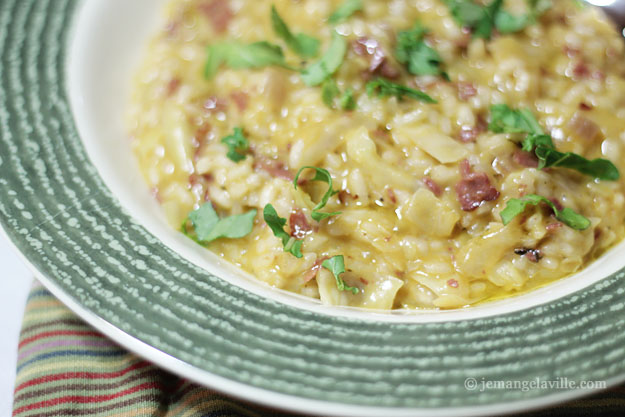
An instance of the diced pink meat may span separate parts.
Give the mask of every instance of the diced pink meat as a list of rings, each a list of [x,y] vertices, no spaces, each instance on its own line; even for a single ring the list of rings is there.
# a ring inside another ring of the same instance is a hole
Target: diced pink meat
[[[338,194],[338,198],[341,204],[345,205],[348,201],[350,199],[356,200],[360,197],[357,195],[353,195],[348,192],[349,191],[344,190],[340,190]]]
[[[592,70],[588,64],[583,61],[579,61],[573,69],[573,78],[578,79],[587,79],[591,78],[597,80],[602,80],[605,78],[605,74],[600,70]]]
[[[198,174],[190,174],[188,182],[189,182],[189,186],[194,195],[201,201],[210,201],[209,185],[214,181],[214,177],[209,173],[200,175]]]
[[[234,15],[229,4],[229,0],[208,0],[203,2],[198,6],[200,11],[209,19],[213,27],[217,33],[222,33],[227,29],[230,22]]]
[[[557,209],[557,210],[561,210],[560,211],[564,209],[564,207],[560,201],[555,198],[551,197],[553,198],[549,198],[549,199],[554,205]]]
[[[330,259],[327,257],[320,257],[322,258],[317,258],[317,259],[314,264],[309,271],[307,271],[303,278],[305,283],[309,282],[317,276],[318,272],[321,268],[322,264],[325,260]]]
[[[435,196],[439,197],[442,195],[443,191],[439,184],[436,183],[432,178],[428,177],[423,177],[423,182],[426,186]]]
[[[588,111],[592,110],[593,107],[584,102],[581,102],[579,105],[579,109],[583,111]]]
[[[247,108],[249,96],[244,92],[233,92],[230,96],[232,100],[236,105],[239,111],[243,112]]]
[[[458,138],[461,142],[466,143],[474,143],[481,132],[477,127],[463,126],[462,127],[458,135]]]
[[[166,93],[167,97],[171,97],[172,96],[177,92],[181,85],[181,80],[178,78],[174,78],[169,81],[169,82],[166,89]]]
[[[289,220],[289,224],[291,231],[291,236],[297,239],[301,239],[305,238],[308,233],[312,231],[312,228],[308,222],[306,215],[299,209],[295,209],[291,214]]]
[[[361,37],[352,43],[352,49],[356,54],[367,58],[369,62],[369,67],[367,71],[369,75],[380,75],[386,78],[393,79],[400,77],[400,72],[389,62],[388,58],[377,40],[365,37]]]
[[[390,201],[394,204],[397,204],[397,198],[395,193],[393,189],[388,187],[386,191]]]
[[[573,69],[573,74],[575,78],[579,79],[588,78],[590,75],[590,70],[587,64],[583,62],[578,62]]]
[[[477,90],[473,84],[469,82],[458,82],[457,85],[458,95],[459,99],[463,101],[467,101],[469,98],[473,97],[477,94]]]
[[[473,172],[468,160],[463,160],[460,165],[460,169],[462,180],[456,186],[456,193],[461,206],[464,211],[472,211],[478,208],[482,203],[496,200],[500,195],[499,191],[492,186],[489,178],[486,173],[480,172]]]
[[[534,153],[528,152],[520,149],[516,149],[513,155],[513,161],[520,165],[525,167],[536,168],[538,167],[538,160]]]
[[[208,123],[204,122],[198,129],[192,139],[192,145],[194,149],[194,160],[197,160],[201,155],[204,149],[204,148],[208,141],[207,136],[212,129],[212,126]]]
[[[271,176],[275,178],[279,178],[284,179],[288,181],[293,181],[295,176],[284,163],[274,159],[270,159],[262,156],[256,156],[255,161],[253,166],[256,171],[263,171],[267,173]]]
[[[601,135],[601,130],[599,126],[594,122],[588,118],[578,112],[577,111],[569,122],[568,126],[575,134],[581,138],[591,141],[595,139]]]

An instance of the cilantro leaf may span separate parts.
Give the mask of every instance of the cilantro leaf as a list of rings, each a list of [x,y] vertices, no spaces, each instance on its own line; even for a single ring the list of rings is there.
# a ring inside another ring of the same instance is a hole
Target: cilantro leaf
[[[409,72],[414,75],[446,75],[441,68],[442,60],[439,54],[425,42],[424,37],[429,30],[417,22],[413,28],[409,30],[399,32],[397,36],[396,58],[401,63],[407,66]]]
[[[333,24],[338,23],[348,18],[356,12],[363,10],[363,4],[362,0],[347,0],[339,6],[329,18],[328,21]]]
[[[529,194],[520,199],[513,198],[508,201],[505,208],[500,213],[504,225],[509,224],[513,219],[524,211],[528,205],[533,205],[535,206],[541,203],[547,204],[553,211],[556,218],[568,226],[576,230],[586,230],[591,224],[590,220],[569,208],[565,208],[560,211],[553,202],[546,198],[535,194]]]
[[[279,14],[274,5],[272,5],[271,12],[271,19],[273,28],[276,34],[285,41],[285,42],[290,49],[301,57],[306,58],[314,57],[318,52],[320,41],[317,39],[304,34],[300,34],[294,35]]]
[[[580,155],[570,152],[564,153],[555,149],[551,136],[546,135],[533,114],[527,109],[514,110],[504,104],[491,106],[491,121],[488,128],[495,133],[524,133],[528,134],[522,142],[522,149],[529,152],[533,151],[539,160],[538,169],[550,167],[562,167],[572,169],[595,178],[603,180],[617,180],[620,176],[618,169],[610,160],[600,158],[589,160]]]
[[[344,57],[347,50],[347,43],[344,37],[334,31],[331,43],[328,49],[321,59],[302,71],[301,76],[306,85],[311,86],[316,86],[322,83],[337,71],[343,62]]]
[[[255,217],[257,213],[255,209],[244,214],[231,216],[220,219],[209,201],[197,209],[191,212],[183,223],[182,230],[187,236],[201,244],[205,244],[221,238],[241,238],[248,235],[252,231]],[[190,222],[194,230],[194,235],[188,231]]]
[[[243,134],[243,130],[239,127],[236,127],[233,134],[225,137],[220,141],[228,147],[227,157],[234,162],[240,162],[246,158],[245,151],[249,150],[249,143]]]
[[[275,237],[281,239],[285,252],[289,252],[297,258],[302,258],[301,247],[304,240],[298,240],[291,236],[284,230],[287,220],[284,218],[279,217],[275,209],[271,204],[267,204],[264,208],[263,213],[264,219],[266,223],[271,229]]]
[[[436,103],[438,102],[425,93],[400,84],[395,83],[382,78],[378,78],[367,83],[366,87],[368,95],[371,96],[374,94],[384,97],[389,96],[396,96],[400,100],[406,97],[429,103]]]
[[[207,80],[213,78],[220,66],[224,64],[233,69],[258,68],[275,65],[287,67],[282,50],[279,46],[264,41],[248,44],[244,44],[237,42],[228,42],[212,45],[208,47],[208,58],[205,67],[204,75]]]
[[[322,267],[331,271],[334,276],[336,280],[337,288],[341,291],[350,291],[354,294],[358,294],[359,290],[358,288],[349,286],[345,284],[344,280],[339,276],[345,272],[344,259],[344,255],[338,255],[326,260],[322,263]]]
[[[312,166],[305,166],[300,169],[295,177],[293,183],[296,190],[298,186],[298,180],[302,172],[307,169],[315,169],[315,175],[312,179],[312,181],[320,181],[328,184],[328,189],[322,198],[322,199],[313,209],[311,216],[314,220],[319,221],[337,215],[341,214],[341,212],[326,213],[318,211],[325,207],[330,197],[336,193],[333,189],[333,185],[332,178],[329,172],[325,169]]]
[[[499,104],[491,106],[491,121],[488,127],[490,130],[496,133],[528,133],[538,135],[543,135],[544,132],[533,114],[528,109],[514,110],[505,104]]]
[[[323,82],[322,87],[322,99],[325,104],[330,108],[334,108],[334,100],[339,94],[340,96],[340,91],[336,83],[333,79],[329,78]]]
[[[357,105],[353,94],[354,94],[353,90],[349,87],[344,93],[341,98],[339,102],[341,109],[351,111],[356,109]]]

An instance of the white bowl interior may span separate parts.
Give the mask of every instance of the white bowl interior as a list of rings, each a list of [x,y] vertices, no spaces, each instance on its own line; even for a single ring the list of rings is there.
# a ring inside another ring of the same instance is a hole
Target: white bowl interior
[[[161,13],[167,0],[90,0],[82,4],[76,21],[68,58],[67,75],[70,101],[78,129],[90,157],[104,181],[130,215],[169,247],[187,259],[215,275],[256,294],[276,300],[286,304],[327,314],[354,317],[370,320],[424,322],[459,320],[503,314],[542,304],[572,293],[595,283],[618,270],[624,263],[625,245],[624,241],[581,272],[526,294],[465,309],[449,311],[427,311],[392,313],[362,311],[358,309],[325,306],[311,299],[269,287],[222,260],[169,227],[159,206],[148,190],[139,171],[131,149],[124,118],[128,103],[132,77],[142,57],[148,40],[163,24]]]

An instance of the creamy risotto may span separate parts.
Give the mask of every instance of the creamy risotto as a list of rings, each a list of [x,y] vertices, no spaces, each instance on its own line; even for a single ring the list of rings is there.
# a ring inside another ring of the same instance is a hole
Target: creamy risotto
[[[172,225],[192,239],[271,286],[320,299],[323,303],[380,309],[457,308],[526,291],[579,271],[624,237],[624,197],[622,178],[625,131],[625,57],[622,39],[597,11],[574,1],[475,0],[175,0],[167,6],[167,23],[150,44],[134,84],[129,119],[134,151],[144,175]]]

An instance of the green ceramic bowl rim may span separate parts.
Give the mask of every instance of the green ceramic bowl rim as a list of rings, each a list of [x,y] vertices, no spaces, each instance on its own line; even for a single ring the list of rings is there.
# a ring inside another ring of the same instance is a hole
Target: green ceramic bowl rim
[[[465,381],[553,381],[563,377],[575,382],[590,381],[620,382],[625,374],[624,270],[620,271],[579,292],[543,305],[510,314],[478,319],[436,323],[388,323],[329,316],[289,306],[252,294],[204,271],[173,252],[126,214],[89,160],[75,126],[66,93],[65,64],[69,32],[79,0],[0,0],[0,221],[5,233],[47,286],[84,319],[131,350],[175,372],[212,387],[246,399],[298,411],[351,415],[438,415],[494,413],[543,405],[592,391],[580,388],[555,390],[541,384],[530,389],[468,389]]]

